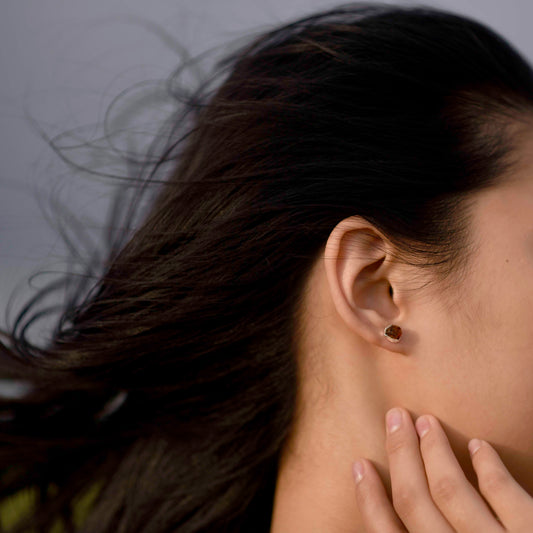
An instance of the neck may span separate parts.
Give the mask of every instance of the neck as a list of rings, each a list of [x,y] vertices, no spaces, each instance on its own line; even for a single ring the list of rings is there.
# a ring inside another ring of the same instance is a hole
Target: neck
[[[379,401],[368,400],[374,395],[372,383],[362,386],[357,398],[348,395],[348,391],[353,391],[353,385],[347,386],[354,377],[345,373],[346,387],[340,382],[334,391],[328,390],[328,402],[325,397],[326,390],[303,388],[297,412],[299,416],[291,437],[283,451],[278,472],[272,520],[271,533],[292,533],[296,531],[326,531],[330,533],[351,533],[364,531],[355,496],[355,486],[352,475],[352,463],[359,457],[365,457],[371,460],[381,476],[390,494],[385,445],[384,414],[389,406],[382,406]],[[346,359],[337,355],[335,361],[346,373]],[[365,410],[357,408],[357,400],[366,402]],[[338,376],[341,370],[331,369]],[[311,382],[317,384],[317,379]]]

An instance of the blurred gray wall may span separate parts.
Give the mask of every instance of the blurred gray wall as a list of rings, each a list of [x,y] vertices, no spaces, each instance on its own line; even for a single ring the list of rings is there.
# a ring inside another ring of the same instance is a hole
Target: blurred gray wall
[[[91,127],[101,123],[108,105],[119,92],[145,80],[165,78],[177,64],[176,40],[194,55],[218,44],[246,35],[251,31],[261,31],[289,19],[344,3],[325,0],[0,0],[0,328],[5,324],[4,310],[16,284],[20,288],[12,304],[14,311],[47,280],[47,272],[61,271],[68,254],[55,228],[50,226],[39,205],[54,191],[82,221],[87,216],[87,227],[91,230],[93,221],[102,222],[111,189],[105,180],[89,176],[79,177],[62,164],[24,118],[24,110],[28,110],[50,136],[80,127],[80,139],[91,137]],[[529,0],[428,0],[425,4],[471,15],[498,30],[529,58],[533,58],[533,3]],[[153,24],[167,32],[166,36],[154,31]],[[36,272],[46,272],[32,279],[31,285],[28,278]],[[66,144],[76,144],[71,136]]]

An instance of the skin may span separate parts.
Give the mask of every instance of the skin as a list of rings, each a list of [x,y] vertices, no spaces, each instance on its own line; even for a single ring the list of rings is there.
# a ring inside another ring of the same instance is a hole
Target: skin
[[[384,421],[387,410],[400,405],[413,420],[426,413],[438,419],[465,479],[477,490],[477,477],[466,445],[473,437],[489,442],[512,476],[528,495],[533,495],[533,433],[529,426],[533,413],[531,392],[533,385],[533,179],[533,129],[518,148],[519,163],[508,177],[472,198],[470,228],[471,251],[466,269],[445,280],[438,279],[432,270],[394,260],[397,251],[385,235],[359,216],[342,220],[333,230],[311,273],[301,311],[301,334],[298,345],[300,375],[297,420],[281,458],[270,533],[314,532],[349,533],[369,531],[357,502],[351,467],[356,458],[363,458],[383,484],[386,495],[392,500],[390,463]],[[392,344],[383,335],[384,328],[392,323],[403,327],[401,342]]]
[[[473,438],[468,445],[472,462],[479,481],[480,493],[469,483],[455,457],[444,432],[437,419],[430,415],[419,416],[414,425],[408,412],[396,407],[387,413],[387,449],[389,458],[394,508],[388,499],[382,484],[372,464],[363,459],[357,462],[358,467],[353,466],[357,500],[367,533],[424,533],[479,533],[525,533],[530,531],[533,520],[533,499],[510,475],[493,447],[485,441]],[[391,417],[392,413],[397,413],[397,418]]]

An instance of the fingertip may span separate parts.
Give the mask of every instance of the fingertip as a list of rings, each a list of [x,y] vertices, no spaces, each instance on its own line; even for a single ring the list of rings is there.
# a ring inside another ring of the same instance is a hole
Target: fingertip
[[[360,458],[352,463],[352,470],[355,483],[355,498],[365,530],[369,533],[388,531],[393,532],[405,531],[400,520],[396,514],[380,477],[372,461],[368,459]]]
[[[354,478],[356,485],[359,485],[362,480],[363,480],[365,472],[364,463],[362,460],[358,460],[354,462],[352,466],[352,470]]]
[[[480,449],[482,445],[482,441],[480,439],[474,438],[469,441],[468,446],[468,447],[471,457],[473,457],[476,452]]]

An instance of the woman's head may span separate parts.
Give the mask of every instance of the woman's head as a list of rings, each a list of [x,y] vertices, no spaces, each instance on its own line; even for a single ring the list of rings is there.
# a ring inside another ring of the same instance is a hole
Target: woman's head
[[[130,531],[150,531],[144,511],[160,520],[157,531],[244,530],[267,531],[279,455],[295,427],[298,390],[315,376],[302,369],[336,369],[316,349],[332,329],[361,368],[382,387],[376,412],[400,398],[408,408],[452,409],[464,404],[484,415],[488,390],[480,387],[503,374],[507,387],[518,374],[498,372],[508,350],[500,320],[528,314],[527,288],[521,293],[515,284],[527,271],[517,232],[527,220],[527,147],[531,146],[533,78],[529,65],[499,36],[473,20],[427,8],[355,4],[275,29],[231,56],[221,67],[231,71],[215,94],[198,93],[191,101],[195,125],[178,144],[184,144],[174,171],[160,191],[142,226],[113,260],[90,300],[68,309],[52,344],[37,358],[19,358],[19,375],[30,377],[38,386],[25,407],[0,436],[2,442],[17,434],[17,448],[0,453],[1,461],[15,461],[61,488],[63,496],[95,478],[104,481],[103,498],[88,521],[90,531],[115,531],[120,523]],[[129,393],[121,408],[101,422],[93,422],[105,399],[118,389]],[[510,339],[522,369],[527,371],[528,335]],[[381,331],[389,322],[397,322],[405,331],[400,344],[388,344]],[[529,384],[524,376],[517,395],[506,396],[511,403],[522,399]],[[505,288],[506,316],[499,315],[496,297]],[[24,342],[17,342],[11,357],[28,351]],[[368,389],[359,399],[375,401],[375,390]],[[125,490],[133,481],[144,485],[132,494]],[[60,408],[52,415],[43,414],[54,405]],[[323,354],[336,346],[327,340]],[[358,381],[347,383],[349,395]],[[499,388],[494,398],[507,399]],[[478,415],[460,418],[463,425]],[[45,459],[51,468],[38,470]]]

